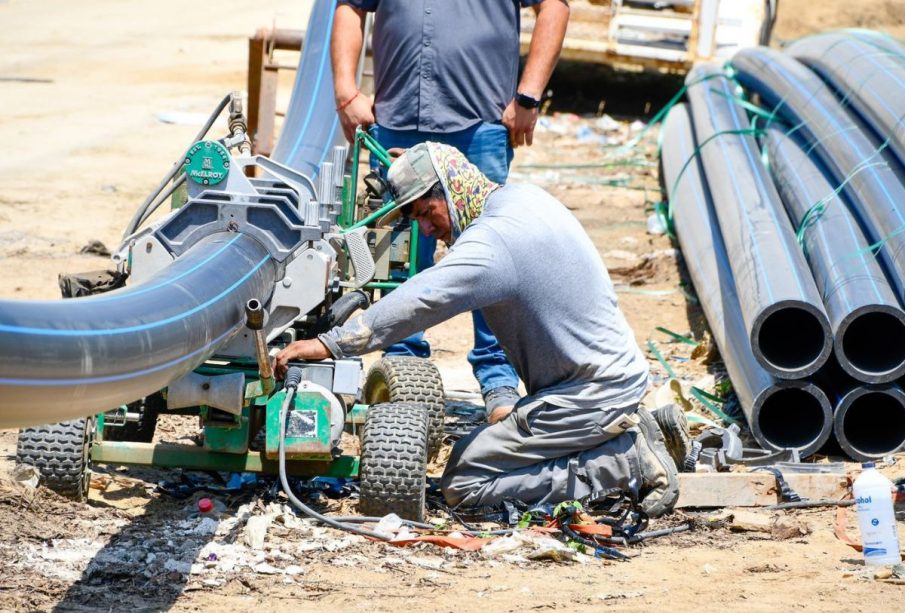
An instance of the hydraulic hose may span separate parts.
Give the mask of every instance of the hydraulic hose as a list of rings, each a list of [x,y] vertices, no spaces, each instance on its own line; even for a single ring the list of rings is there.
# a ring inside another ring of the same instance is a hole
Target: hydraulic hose
[[[816,452],[830,437],[832,424],[830,403],[820,387],[806,381],[778,380],[769,374],[754,358],[729,260],[714,209],[713,201],[699,160],[692,157],[697,147],[687,106],[681,103],[672,109],[663,127],[662,169],[670,204],[673,209],[677,237],[700,302],[750,428],[756,440],[763,448],[775,450],[794,448],[804,457]]]
[[[145,283],[99,295],[58,301],[0,301],[0,428],[52,423],[106,411],[156,392],[200,365],[245,325],[244,304],[251,298],[269,299],[275,284],[276,267],[265,247],[247,235],[221,233],[206,238]]]
[[[845,194],[857,219],[864,226],[870,242],[882,244],[879,253],[899,300],[905,297],[905,234],[901,230],[905,225],[905,187],[893,169],[885,162],[884,151],[865,134],[860,121],[843,109],[833,92],[814,73],[792,58],[770,49],[743,49],[732,58],[732,65],[740,82],[760,96],[762,101],[799,134],[832,174],[832,183],[845,186]]]
[[[809,157],[797,139],[787,135],[785,129],[774,125],[769,127],[765,142],[773,177],[791,219],[801,229],[799,235],[819,289],[823,297],[833,333],[836,358],[847,373],[861,381],[871,383],[886,383],[905,375],[905,314],[899,306],[897,299],[858,225],[841,196],[836,194],[826,177],[819,162]]]
[[[358,309],[367,309],[370,305],[370,299],[364,291],[360,290],[350,292],[346,293],[334,302],[323,316],[319,320],[316,327],[318,333],[325,332],[346,322],[349,317]]]
[[[171,168],[155,189],[150,193],[131,219],[124,232],[123,236],[124,240],[135,232],[138,228],[161,203],[163,199],[155,203],[155,199],[159,196],[169,182],[176,176],[183,165],[184,156],[182,156],[173,163]],[[197,134],[190,145],[203,139],[232,98],[231,92],[220,101]],[[173,185],[168,193],[172,193],[177,185]]]
[[[756,359],[773,376],[785,379],[803,378],[814,373],[827,361],[831,351],[830,329],[822,301],[776,190],[761,162],[751,126],[741,107],[736,104],[733,85],[718,66],[704,64],[693,68],[686,79],[688,98],[698,145],[680,165],[697,153],[702,163],[734,281],[751,347]]]
[[[801,39],[790,46],[786,52],[807,65],[823,77],[870,126],[881,139],[889,137],[890,146],[901,164],[905,165],[905,49],[899,49],[897,54],[879,42],[879,37],[865,38],[849,33],[828,33]]]

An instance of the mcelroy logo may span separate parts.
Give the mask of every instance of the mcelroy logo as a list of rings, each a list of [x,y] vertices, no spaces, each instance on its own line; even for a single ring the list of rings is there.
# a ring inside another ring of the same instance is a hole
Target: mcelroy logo
[[[226,148],[217,141],[201,141],[193,145],[186,154],[183,168],[189,179],[200,185],[216,185],[223,181],[228,175],[230,164],[230,157]]]

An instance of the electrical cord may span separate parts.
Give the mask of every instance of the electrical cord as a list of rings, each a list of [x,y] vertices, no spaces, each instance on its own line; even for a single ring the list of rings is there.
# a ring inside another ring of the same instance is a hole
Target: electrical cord
[[[284,385],[287,392],[280,410],[279,423],[280,430],[279,437],[279,459],[278,464],[280,481],[283,489],[292,504],[301,511],[314,520],[340,530],[383,541],[389,541],[393,538],[385,534],[357,527],[350,524],[378,522],[383,518],[366,516],[346,516],[330,517],[320,514],[297,498],[291,490],[286,471],[285,428],[289,407],[294,397],[302,376],[300,368],[293,367],[288,370]],[[459,532],[473,536],[510,534],[516,530],[511,529],[486,531],[467,530]],[[436,526],[430,524],[408,520],[402,520],[403,525],[416,528],[436,530]]]
[[[291,367],[288,372],[285,381],[286,394],[280,410],[279,423],[279,473],[280,481],[284,491],[292,504],[308,516],[320,522],[340,530],[383,541],[390,541],[392,537],[382,533],[365,529],[335,520],[319,513],[305,504],[294,495],[289,484],[286,472],[285,428],[289,407],[295,396],[302,374],[300,369],[296,367]]]

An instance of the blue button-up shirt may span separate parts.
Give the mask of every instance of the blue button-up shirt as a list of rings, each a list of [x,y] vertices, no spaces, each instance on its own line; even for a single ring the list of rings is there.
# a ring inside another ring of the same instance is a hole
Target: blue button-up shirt
[[[375,111],[377,123],[390,129],[445,133],[463,130],[481,122],[499,122],[506,105],[512,100],[517,86],[519,51],[520,6],[538,5],[542,0],[340,0],[340,2],[375,13],[373,48],[375,71]]]

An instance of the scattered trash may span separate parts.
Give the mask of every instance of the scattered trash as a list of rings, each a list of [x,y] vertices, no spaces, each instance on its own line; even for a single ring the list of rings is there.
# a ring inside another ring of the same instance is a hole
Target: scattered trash
[[[574,549],[551,537],[546,535],[528,531],[523,531],[499,538],[485,545],[481,550],[487,557],[499,557],[505,554],[517,552],[528,559],[548,559],[558,562],[587,562],[590,558]]]
[[[375,532],[391,537],[397,533],[403,524],[402,519],[394,513],[391,513],[382,517],[375,527]]]
[[[197,504],[199,512],[204,513],[208,513],[215,507],[211,499],[206,497],[198,500]]]
[[[10,475],[15,482],[29,489],[35,489],[39,483],[40,475],[34,466],[27,464],[18,464],[10,471]]]
[[[249,517],[244,530],[244,541],[252,550],[258,550],[263,548],[267,532],[273,521],[273,516],[269,515],[258,515]]]
[[[595,597],[599,600],[607,601],[612,600],[620,600],[633,598],[637,598],[643,596],[643,592],[637,591],[632,592],[627,592],[605,593],[599,594]]]
[[[661,235],[666,234],[667,230],[663,216],[658,213],[654,213],[649,215],[646,222],[648,234],[655,235]]]
[[[111,253],[107,247],[99,240],[91,240],[79,250],[79,254],[91,254],[106,257],[110,256]]]

